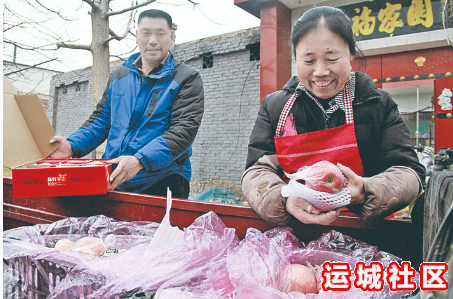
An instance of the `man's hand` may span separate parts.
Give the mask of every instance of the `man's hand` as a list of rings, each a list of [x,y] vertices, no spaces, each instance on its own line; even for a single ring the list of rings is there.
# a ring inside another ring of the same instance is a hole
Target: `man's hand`
[[[118,165],[111,175],[110,180],[111,183],[110,190],[113,190],[123,183],[129,180],[135,176],[144,166],[139,160],[139,159],[134,156],[122,156],[112,160],[111,161],[112,164],[118,164]]]
[[[288,197],[286,204],[286,210],[296,218],[303,223],[308,224],[313,224],[328,225],[333,221],[340,215],[342,208],[338,208],[331,211],[325,212],[321,212],[315,209],[311,203],[302,198],[298,197]]]
[[[71,146],[69,142],[63,137],[58,136],[55,136],[51,139],[50,143],[52,144],[57,142],[61,145],[53,152],[48,156],[51,158],[58,158],[56,159],[63,158],[71,158],[74,154]]]
[[[349,167],[344,166],[340,164],[336,164],[340,169],[344,175],[346,177],[347,181],[346,185],[349,190],[351,194],[351,204],[363,204],[365,201],[365,194],[364,189],[363,178],[354,173]]]

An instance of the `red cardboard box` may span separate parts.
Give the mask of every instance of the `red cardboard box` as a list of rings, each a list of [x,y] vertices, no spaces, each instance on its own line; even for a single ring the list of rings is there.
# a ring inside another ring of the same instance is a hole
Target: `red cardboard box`
[[[66,159],[60,160],[46,159],[60,144],[49,144],[55,133],[37,95],[18,95],[12,83],[4,76],[3,83],[3,167],[11,170],[13,182],[13,197],[30,197],[53,196],[82,195],[105,194],[109,189],[109,180],[112,169],[111,160],[93,159]]]
[[[64,160],[56,159],[47,159],[12,169],[13,185],[13,197],[30,197],[53,196],[87,195],[104,194],[108,192],[110,185],[109,180],[112,169],[111,160],[99,159],[68,159]]]

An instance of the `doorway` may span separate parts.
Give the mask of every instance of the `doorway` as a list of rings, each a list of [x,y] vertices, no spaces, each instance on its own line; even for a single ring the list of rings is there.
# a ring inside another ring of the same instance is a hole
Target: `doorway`
[[[413,146],[424,147],[434,147],[434,108],[433,104],[434,90],[434,80],[421,80],[417,81],[402,82],[388,83],[383,83],[382,88],[386,90],[397,104],[400,113],[409,128]]]

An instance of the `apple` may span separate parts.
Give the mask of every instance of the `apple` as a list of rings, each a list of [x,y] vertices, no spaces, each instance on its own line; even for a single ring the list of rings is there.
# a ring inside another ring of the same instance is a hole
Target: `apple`
[[[307,171],[305,178],[305,182],[306,186],[312,189],[317,191],[326,192],[334,194],[340,192],[344,185],[346,181],[345,177],[341,171],[337,166],[332,163],[328,161],[321,161],[312,165]]]
[[[312,293],[317,294],[318,292],[317,282],[316,278],[315,271],[306,266],[299,264],[295,263],[290,265],[291,271],[291,280],[290,293],[295,291],[305,293],[303,294]]]
[[[101,239],[93,237],[83,237],[75,242],[73,251],[82,252],[100,256],[105,250],[105,247]]]
[[[59,250],[68,251],[73,250],[74,246],[74,244],[71,240],[65,239],[61,239],[57,241],[54,248]]]

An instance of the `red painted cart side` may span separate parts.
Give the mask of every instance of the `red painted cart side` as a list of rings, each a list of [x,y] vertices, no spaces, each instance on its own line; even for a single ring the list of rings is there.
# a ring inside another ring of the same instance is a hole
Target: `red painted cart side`
[[[118,221],[149,221],[160,222],[165,214],[166,204],[166,198],[164,197],[114,191],[103,195],[79,196],[12,198],[12,179],[4,176],[3,183],[3,212],[4,230],[25,225],[32,225],[40,223],[50,223],[68,217],[86,217],[103,214]],[[411,255],[411,220],[405,220],[387,219],[372,223],[365,222],[356,217],[341,216],[329,226],[313,225],[306,225],[298,222],[290,225],[294,230],[294,234],[302,242],[307,242],[317,239],[323,234],[333,229],[347,235],[372,245],[378,246],[379,250],[386,251],[409,261]],[[170,218],[172,225],[182,228],[187,227],[198,217],[209,211],[213,211],[220,217],[227,227],[235,228],[239,239],[243,239],[248,228],[252,227],[261,231],[265,231],[275,227],[261,219],[249,206],[234,205],[181,199],[174,198]]]

